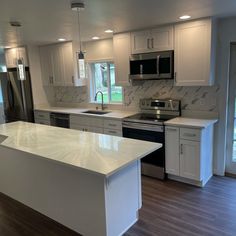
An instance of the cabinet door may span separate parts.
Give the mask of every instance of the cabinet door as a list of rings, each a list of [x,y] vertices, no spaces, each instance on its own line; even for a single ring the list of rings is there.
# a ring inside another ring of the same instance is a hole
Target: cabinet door
[[[179,168],[180,168],[179,164],[180,160],[179,155],[179,128],[173,127],[168,127],[168,125],[165,129],[165,159],[166,173],[176,175],[178,176],[180,173]]]
[[[51,46],[43,46],[39,48],[40,56],[41,70],[43,85],[46,86],[52,86],[53,84],[53,76],[52,63],[51,50]]]
[[[73,86],[74,84],[74,75],[73,60],[72,43],[70,42],[61,45],[62,49],[63,61],[63,68],[64,72],[63,77],[64,75],[63,81],[64,79],[64,85],[67,86]]]
[[[63,86],[64,84],[64,68],[63,51],[63,47],[59,44],[51,46],[51,52],[52,62],[53,80],[53,85],[56,86]]]
[[[103,128],[99,127],[95,127],[92,126],[88,127],[88,131],[87,129],[88,132],[97,133],[103,134]]]
[[[5,50],[5,54],[6,64],[7,68],[15,68],[17,65],[16,61],[18,57],[19,58],[23,58],[23,59],[25,66],[28,66],[28,60],[26,52],[26,49],[23,47],[18,47],[20,48],[15,48],[7,49]]]
[[[151,43],[150,38],[151,38],[150,31],[138,31],[140,32],[135,32],[131,34],[131,40],[132,50],[132,54],[142,53],[149,52],[150,52],[151,47]]]
[[[202,20],[176,25],[175,28],[175,77],[177,86],[199,86],[210,85],[212,84],[211,71],[211,58],[212,28],[212,24],[211,20]]]
[[[185,140],[180,139],[180,176],[183,177],[194,180],[201,181],[200,172],[200,142]]]
[[[124,34],[120,34],[114,35],[113,40],[114,55],[115,71],[115,82],[117,86],[122,86],[129,85],[129,77],[130,71],[129,64],[129,60],[131,53],[130,33],[126,33]]]
[[[151,30],[151,34],[152,36],[151,41],[151,45],[152,51],[161,51],[172,50],[174,49],[173,40],[173,26],[170,26],[166,27],[162,27],[154,29]]]

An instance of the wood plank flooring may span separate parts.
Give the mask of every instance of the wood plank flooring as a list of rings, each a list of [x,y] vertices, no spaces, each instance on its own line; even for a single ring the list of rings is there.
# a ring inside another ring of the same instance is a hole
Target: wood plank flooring
[[[202,235],[213,236],[236,236],[236,179],[225,177],[213,177],[207,185],[203,189],[184,184],[169,180],[165,181],[160,181],[146,177],[142,177],[143,191],[143,206],[140,212],[140,220],[123,236],[198,236]],[[25,206],[0,193],[0,236],[78,236],[78,234]]]

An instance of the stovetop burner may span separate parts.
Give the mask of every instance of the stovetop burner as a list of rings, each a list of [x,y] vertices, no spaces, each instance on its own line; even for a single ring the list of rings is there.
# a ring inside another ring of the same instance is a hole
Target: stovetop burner
[[[180,101],[178,100],[164,99],[141,99],[140,102],[140,106],[141,112],[134,115],[128,117],[124,119],[124,122],[128,121],[129,122],[134,122],[152,124],[164,125],[164,122],[173,118],[180,116]]]

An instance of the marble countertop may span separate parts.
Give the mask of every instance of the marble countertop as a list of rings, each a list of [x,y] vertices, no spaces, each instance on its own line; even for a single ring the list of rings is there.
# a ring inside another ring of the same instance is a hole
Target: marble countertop
[[[165,125],[178,126],[186,127],[191,128],[207,128],[208,126],[213,124],[217,122],[217,119],[199,119],[183,117],[179,117],[172,119],[165,122]]]
[[[118,137],[108,135],[85,132],[69,129],[48,126],[18,121],[16,122],[0,125],[0,138],[1,146],[33,154],[37,157],[45,158],[51,161],[55,161],[59,163],[67,165],[97,174],[103,175],[107,177],[118,171],[133,162],[160,148],[162,144]]]
[[[137,111],[131,111],[113,110],[106,110],[104,111],[109,111],[109,113],[102,115],[91,114],[83,113],[84,111],[91,110],[96,110],[92,108],[76,108],[58,107],[52,107],[42,106],[34,109],[36,111],[40,111],[55,112],[59,112],[69,114],[80,114],[89,116],[93,116],[102,118],[106,118],[121,119],[125,118],[125,117],[133,115],[137,113]]]

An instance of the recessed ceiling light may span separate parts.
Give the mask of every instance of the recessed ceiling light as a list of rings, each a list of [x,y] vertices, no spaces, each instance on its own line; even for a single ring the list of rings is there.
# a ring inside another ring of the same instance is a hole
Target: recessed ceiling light
[[[113,33],[113,30],[109,29],[104,31],[106,33]]]
[[[95,36],[91,38],[94,40],[96,40],[101,39],[99,37]]]
[[[59,38],[58,41],[66,41],[66,39],[64,38]]]
[[[178,17],[182,20],[190,19],[192,17],[188,15],[185,15]]]
[[[3,47],[6,49],[10,49],[12,47],[8,46]]]

